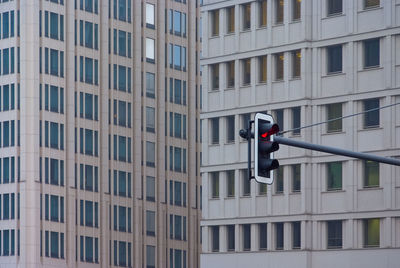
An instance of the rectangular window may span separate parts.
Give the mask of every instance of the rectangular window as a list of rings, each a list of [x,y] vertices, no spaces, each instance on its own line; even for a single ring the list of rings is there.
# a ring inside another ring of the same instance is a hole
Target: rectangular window
[[[338,248],[342,248],[342,221],[340,220],[336,220],[332,221],[327,221],[327,248],[329,249]]]
[[[380,183],[379,172],[379,163],[377,162],[372,161],[368,160],[365,160],[364,163],[364,188],[379,187]]]
[[[214,11],[210,11],[211,21],[211,32],[212,36],[218,36],[219,34],[219,10],[212,10]]]
[[[152,107],[146,107],[146,131],[154,133],[155,131],[155,109]]]
[[[153,211],[146,211],[146,234],[149,236],[155,236],[155,229],[156,231],[155,224],[155,212]]]
[[[275,187],[275,194],[282,194],[284,190],[284,170],[283,166],[279,166],[279,168],[274,172],[275,178],[275,183],[274,181]]]
[[[334,119],[343,117],[342,116],[342,103],[336,103],[332,104],[329,104],[325,107],[327,107],[327,121],[328,119],[327,127],[327,131],[328,133],[335,132],[341,132],[342,130],[342,119],[334,120]]]
[[[146,200],[149,201],[155,201],[155,177],[147,176],[146,179]]]
[[[155,167],[155,143],[146,141],[146,165],[150,167]]]
[[[242,30],[249,30],[251,26],[251,4],[249,3],[242,5],[243,15]]]
[[[327,190],[330,191],[341,190],[342,188],[342,162],[329,162],[331,163],[327,163]]]
[[[275,0],[275,23],[278,24],[282,24],[284,19],[284,0]]]
[[[292,21],[297,21],[301,19],[301,0],[292,0]]]
[[[219,250],[219,226],[211,226],[212,250],[214,252],[218,252]]]
[[[267,81],[267,56],[260,56],[259,58],[258,56],[259,71],[258,82],[261,83],[266,83]]]
[[[231,61],[226,63],[227,71],[226,76],[227,74],[227,87],[229,88],[233,88],[235,85],[235,62],[233,61]]]
[[[301,74],[301,59],[302,57],[301,50],[297,50],[292,52],[292,78],[300,78]],[[293,0],[296,2],[299,0]]]
[[[226,119],[226,123],[227,139],[227,143],[234,143],[235,141],[235,116],[233,115],[231,116],[227,116]]]
[[[210,119],[211,125],[211,144],[219,144],[219,118],[212,118]]]
[[[275,79],[276,81],[280,81],[283,80],[284,76],[284,54],[283,52],[274,55],[275,63]]]
[[[266,250],[267,248],[267,223],[260,223],[262,224],[258,224],[259,230],[259,249],[262,250]]]
[[[300,249],[301,245],[301,222],[292,222],[292,249]]]
[[[247,174],[247,170],[242,170],[242,196],[250,196],[251,188],[250,180],[248,178]]]
[[[226,177],[227,193],[227,197],[234,197],[235,195],[235,172],[234,170],[230,170],[226,172]]]
[[[147,27],[154,28],[155,22],[155,6],[152,4],[146,3],[146,25]]]
[[[242,80],[242,85],[249,85],[251,82],[251,58],[242,60],[243,75]]]
[[[235,249],[235,225],[227,225],[227,250],[230,251],[234,251]]]
[[[261,195],[267,195],[267,184],[263,183],[259,183],[258,186],[258,194]]]
[[[155,254],[155,248],[156,247],[147,245],[146,248],[146,268],[155,268],[155,259],[156,261]]]
[[[370,68],[379,67],[380,63],[380,39],[378,38],[376,39],[372,39],[363,41],[364,49],[364,68]]]
[[[175,35],[179,35],[180,37],[181,33],[181,12],[174,10],[173,13],[174,18],[173,19],[173,23],[174,33]]]
[[[219,172],[212,172],[210,173],[211,177],[211,190],[212,188],[211,197],[214,198],[219,198]]]
[[[380,6],[380,0],[364,0],[364,9],[366,9],[378,7]]]
[[[380,123],[379,106],[380,108],[379,98],[365,100],[363,100],[363,107],[364,115],[364,129],[371,128],[375,128],[379,127]],[[370,111],[368,112],[365,111]]]
[[[243,250],[246,251],[250,251],[251,247],[251,225],[249,224],[245,224],[241,227],[243,227]]]
[[[278,250],[283,250],[284,246],[284,223],[280,222],[279,223],[275,223],[275,249]]]
[[[327,74],[340,73],[342,72],[342,60],[343,62],[342,55],[342,50],[343,46],[341,45],[333,45],[335,46],[331,46],[327,47]]]
[[[155,61],[155,40],[150,38],[146,38],[146,60],[147,62],[154,63]]]
[[[292,165],[292,192],[300,192],[301,188],[301,165],[299,164],[294,164],[296,165]]]
[[[233,5],[232,7],[228,7],[226,10],[227,22],[227,33],[233,33],[235,30],[235,8]]]
[[[260,0],[259,7],[259,27],[266,27],[267,25],[267,0]]]
[[[210,65],[210,69],[211,85],[211,89],[214,90],[219,90],[219,64],[212,64],[214,65]]]
[[[380,245],[380,220],[379,218],[376,218],[372,219],[367,219],[363,220],[363,234],[364,242],[363,244],[365,248],[368,247],[379,247]]]
[[[300,124],[301,122],[301,107],[294,107],[291,109],[292,115],[292,130],[293,128],[292,134],[293,136],[297,136],[301,134]]]
[[[343,0],[328,0],[327,15],[330,16],[335,15],[342,14],[343,10]]]
[[[153,73],[146,72],[146,96],[150,98],[155,98],[155,74]]]

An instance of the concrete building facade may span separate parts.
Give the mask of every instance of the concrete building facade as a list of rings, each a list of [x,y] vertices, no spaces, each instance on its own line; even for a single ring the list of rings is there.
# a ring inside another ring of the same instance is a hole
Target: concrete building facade
[[[0,167],[0,267],[39,267],[199,267],[200,178],[199,173],[200,145],[196,135],[199,112],[198,98],[200,81],[198,63],[199,37],[196,25],[200,14],[197,1],[175,0],[41,0],[37,1],[1,0],[0,5],[0,126],[1,130]]]
[[[202,140],[202,196],[203,202],[201,267],[397,267],[400,259],[400,167],[283,146],[275,154],[281,166],[275,173],[274,184],[266,186],[247,179],[247,142],[237,134],[257,112],[266,112],[273,115],[285,137],[389,157],[400,157],[400,13],[400,2],[396,0],[381,1],[377,0],[265,0],[253,1],[243,0],[221,1],[204,0],[201,8],[203,39],[202,54],[203,108],[201,116]],[[330,122],[306,128],[301,127],[326,121]],[[337,120],[333,119],[355,114],[359,115]]]

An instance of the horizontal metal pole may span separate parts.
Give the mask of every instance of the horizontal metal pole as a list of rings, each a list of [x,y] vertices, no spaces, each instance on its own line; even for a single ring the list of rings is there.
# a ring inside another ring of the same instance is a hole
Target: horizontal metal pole
[[[395,158],[383,157],[365,153],[356,152],[348,150],[332,147],[320,145],[309,143],[303,141],[299,141],[279,136],[274,136],[274,140],[280,144],[307,149],[312,150],[329,153],[337,155],[341,155],[365,160],[369,160],[377,162],[385,163],[387,164],[400,166],[400,160]]]

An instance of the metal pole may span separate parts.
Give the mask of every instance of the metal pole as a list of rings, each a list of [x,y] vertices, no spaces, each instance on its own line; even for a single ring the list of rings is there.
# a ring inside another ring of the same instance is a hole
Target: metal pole
[[[383,157],[365,153],[355,152],[343,149],[326,146],[309,143],[301,141],[294,140],[279,136],[274,136],[274,140],[280,144],[302,148],[312,150],[329,153],[333,154],[346,156],[360,159],[369,160],[377,162],[385,163],[387,164],[400,166],[400,160],[395,158]]]

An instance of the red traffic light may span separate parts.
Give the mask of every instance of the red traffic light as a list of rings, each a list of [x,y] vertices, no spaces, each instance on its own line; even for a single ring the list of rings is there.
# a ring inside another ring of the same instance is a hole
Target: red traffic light
[[[276,124],[267,123],[262,122],[264,123],[260,124],[259,129],[260,136],[264,139],[266,139],[270,136],[275,134],[279,132],[279,126]]]

